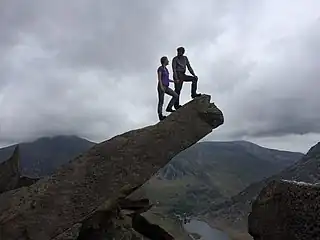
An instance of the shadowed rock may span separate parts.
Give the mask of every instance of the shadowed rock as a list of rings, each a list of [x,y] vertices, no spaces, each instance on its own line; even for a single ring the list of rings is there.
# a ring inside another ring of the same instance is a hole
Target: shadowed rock
[[[97,240],[103,240],[109,234],[112,239],[118,234],[123,234],[125,231],[128,236],[130,229],[121,229],[121,233],[119,230],[119,227],[124,227],[118,224],[121,217],[119,202],[123,200],[140,186],[132,187],[130,185],[126,185],[120,189],[119,194],[117,194],[111,198],[110,198],[100,206],[93,212],[86,217],[84,221],[82,221],[82,225],[79,231],[79,236],[76,240],[88,240],[92,239]],[[127,201],[130,202],[130,200]]]
[[[33,184],[39,180],[39,178],[32,178],[24,176],[20,176],[19,180],[15,188],[15,189],[18,188],[32,185]]]
[[[152,206],[148,199],[144,199],[132,200],[123,198],[119,198],[112,202],[117,203],[117,206],[111,205],[109,201],[99,208],[93,215],[83,222],[77,240],[96,240],[115,239],[131,240],[135,239],[140,240],[147,238],[151,240],[171,240],[175,239],[171,235],[158,225],[150,223],[146,218],[140,215],[140,214],[149,210]],[[134,213],[124,214],[123,211],[134,210]],[[129,216],[132,220],[128,219]]]
[[[150,206],[150,202],[149,199],[143,198],[145,199],[133,200],[127,199],[123,199],[118,202],[118,204],[121,209],[137,211],[143,209],[147,206]]]
[[[6,161],[1,163],[0,166],[0,194],[4,192],[16,189],[22,187],[31,185],[40,179],[35,179],[24,176],[21,176],[20,169],[20,155],[19,146],[17,146],[14,151],[11,157]]]
[[[222,113],[210,100],[210,96],[204,95],[191,101],[174,113],[158,124],[135,130],[119,135],[94,146],[90,150],[59,169],[56,173],[51,176],[40,180],[36,183],[27,188],[22,188],[15,191],[5,193],[0,196],[0,239],[13,240],[41,240],[54,238],[77,223],[82,221],[108,199],[112,198],[125,184],[140,185],[147,181],[150,177],[171,160],[175,155],[194,144],[211,132],[215,128],[224,123]]]
[[[248,220],[248,226],[250,235],[256,240],[315,240],[320,239],[320,189],[319,185],[309,184],[299,182],[287,181],[272,181],[263,189],[252,205],[252,211],[249,215]]]
[[[0,164],[0,193],[2,193],[16,188],[18,184],[20,178],[19,163],[19,147],[17,146],[14,151],[11,157],[6,161]]]
[[[59,235],[55,238],[52,240],[76,240],[78,238],[80,229],[82,225],[81,223],[78,223],[76,224],[69,229],[64,232],[63,233]]]
[[[157,225],[151,223],[144,217],[139,214],[134,214],[132,218],[132,226],[134,230],[138,232],[142,235],[152,240],[173,240],[174,238],[162,228]]]

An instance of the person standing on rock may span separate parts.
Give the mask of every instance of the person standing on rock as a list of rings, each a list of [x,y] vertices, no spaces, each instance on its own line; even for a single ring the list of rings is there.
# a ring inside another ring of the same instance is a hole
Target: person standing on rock
[[[178,99],[175,103],[174,106],[176,110],[182,106],[179,103],[179,99],[183,84],[183,82],[191,82],[191,97],[194,98],[202,95],[198,93],[197,92],[197,86],[198,78],[195,74],[191,66],[187,56],[184,55],[185,51],[186,50],[182,47],[178,47],[177,50],[177,56],[174,57],[172,61],[173,78],[175,83],[175,92],[179,95]],[[192,76],[184,74],[186,73],[186,69],[188,69]]]
[[[161,66],[157,69],[158,79],[158,85],[157,89],[158,93],[158,116],[160,121],[164,120],[167,117],[163,115],[162,110],[164,102],[164,99],[165,93],[173,97],[171,99],[167,106],[166,111],[169,112],[174,112],[173,107],[178,98],[178,94],[169,87],[169,83],[174,81],[169,78],[169,72],[167,68],[167,66],[169,63],[168,57],[164,56],[160,59]]]

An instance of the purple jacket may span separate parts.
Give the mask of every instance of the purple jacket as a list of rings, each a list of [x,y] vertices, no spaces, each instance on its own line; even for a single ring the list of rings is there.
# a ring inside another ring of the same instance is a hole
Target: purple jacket
[[[161,81],[163,85],[163,86],[168,87],[169,85],[170,80],[169,79],[169,72],[167,68],[163,66],[160,66],[157,71],[157,72],[161,72]]]

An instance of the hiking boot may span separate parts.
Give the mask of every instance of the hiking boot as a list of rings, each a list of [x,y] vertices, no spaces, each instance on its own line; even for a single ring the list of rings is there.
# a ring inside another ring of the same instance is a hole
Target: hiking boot
[[[193,98],[200,97],[202,95],[199,93],[195,93],[197,94],[192,94],[191,98],[192,97]]]
[[[160,121],[164,120],[164,119],[167,117],[161,114],[159,115],[158,116]]]
[[[171,108],[166,108],[166,112],[171,112],[171,113],[176,111]]]
[[[178,106],[174,106],[175,109],[177,110],[183,106],[179,105]]]

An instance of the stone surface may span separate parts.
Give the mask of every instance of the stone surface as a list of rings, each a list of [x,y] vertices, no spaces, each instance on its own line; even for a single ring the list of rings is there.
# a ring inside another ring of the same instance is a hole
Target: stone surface
[[[315,240],[320,239],[320,189],[319,185],[309,184],[291,181],[285,181],[272,181],[263,189],[252,205],[252,211],[249,215],[248,222],[249,233],[253,236],[255,240]]]
[[[0,164],[0,194],[7,191],[12,190],[16,188],[19,182],[20,177],[19,164],[19,147],[17,146],[14,151],[11,157],[6,161]]]
[[[1,163],[0,166],[0,194],[4,192],[5,192],[16,189],[22,187],[31,185],[40,179],[35,179],[24,176],[21,176],[20,165],[20,153],[19,146],[16,146],[16,147],[12,155],[8,160]]]
[[[312,147],[301,159],[291,166],[272,176],[263,180],[250,185],[228,201],[212,206],[209,218],[212,226],[222,229],[227,232],[236,239],[247,240],[252,239],[248,232],[248,215],[251,210],[252,204],[263,188],[273,181],[280,181],[281,179],[306,182],[314,184],[315,183],[320,182],[320,173],[319,169],[320,163],[320,142]]]
[[[82,225],[81,223],[78,223],[74,225],[69,229],[59,235],[55,238],[52,240],[78,240],[79,234],[80,229]]]
[[[79,156],[57,171],[51,176],[40,180],[27,188],[23,188],[0,195],[0,239],[13,240],[35,240],[52,239],[69,229],[77,223],[85,220],[88,215],[93,212],[107,200],[113,197],[125,184],[140,185],[147,181],[150,177],[166,164],[176,155],[200,140],[224,122],[223,114],[210,100],[210,96],[204,95],[191,101],[161,122],[154,125],[124,133],[94,146],[87,152]]]
[[[26,176],[20,176],[19,180],[15,188],[14,189],[22,187],[29,186],[33,184],[39,180],[39,178],[30,178]]]

